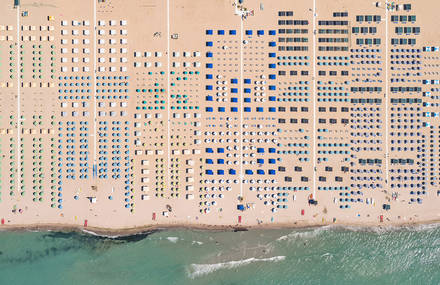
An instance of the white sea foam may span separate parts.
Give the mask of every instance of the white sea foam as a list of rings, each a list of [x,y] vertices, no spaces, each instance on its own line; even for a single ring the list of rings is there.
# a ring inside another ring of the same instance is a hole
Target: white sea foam
[[[334,228],[338,228],[354,232],[373,232],[377,234],[383,234],[389,232],[402,231],[402,230],[418,232],[421,231],[427,231],[434,230],[440,227],[440,223],[433,223],[431,224],[417,224],[413,225],[395,226],[374,226],[370,227],[358,226],[334,226]]]
[[[97,236],[101,236],[96,233],[95,232],[83,229],[82,232],[92,235]]]
[[[278,262],[282,261],[287,257],[283,256],[276,256],[268,258],[254,258],[254,257],[242,260],[225,262],[213,264],[191,264],[188,273],[189,278],[194,278],[211,273],[218,270],[225,269],[230,269],[235,268],[253,263],[260,262]]]
[[[168,240],[173,243],[178,243],[176,242],[180,239],[177,237],[167,237],[167,241]]]
[[[100,237],[102,237],[114,239],[120,237],[119,235],[109,236],[111,235],[104,235],[95,233],[95,232],[83,229],[82,228],[82,232],[92,235]]]
[[[328,261],[333,259],[333,255],[332,254],[327,252],[327,253],[321,255],[321,259],[322,258]]]
[[[196,241],[192,241],[192,244],[202,245],[203,243],[204,242]]]
[[[440,227],[440,223],[434,223],[432,224],[421,224],[413,226],[407,227],[405,228],[407,229],[417,231],[427,231],[436,229]]]
[[[277,241],[281,241],[288,240],[288,241],[296,239],[304,239],[313,238],[317,236],[321,233],[332,228],[331,226],[322,226],[324,227],[319,227],[311,229],[304,230],[298,231],[300,230],[296,230],[289,234],[278,238]]]
[[[43,232],[39,230],[35,230],[31,229],[33,230],[30,229],[25,230],[28,232]],[[46,230],[48,232],[51,230]]]
[[[417,232],[422,231],[429,231],[434,230],[440,227],[440,223],[433,223],[431,224],[422,224],[402,226],[354,226],[334,225],[330,225],[302,230],[296,230],[289,234],[279,237],[276,241],[291,241],[297,239],[308,239],[313,238],[328,230],[344,230],[354,232],[371,232],[377,234],[384,234],[390,232],[406,230],[407,231],[413,231]]]

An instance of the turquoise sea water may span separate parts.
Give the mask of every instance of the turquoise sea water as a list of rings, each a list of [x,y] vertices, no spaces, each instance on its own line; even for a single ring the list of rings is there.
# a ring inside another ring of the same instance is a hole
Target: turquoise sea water
[[[431,225],[400,229],[371,229],[326,227],[298,230],[265,230],[241,232],[212,232],[181,230],[160,231],[149,235],[139,235],[119,240],[98,237],[87,234],[47,232],[0,232],[0,284],[172,284],[440,284],[440,225]]]

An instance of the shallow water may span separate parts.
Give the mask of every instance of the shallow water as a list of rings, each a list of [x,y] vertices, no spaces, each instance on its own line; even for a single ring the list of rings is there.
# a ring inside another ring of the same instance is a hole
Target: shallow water
[[[87,234],[50,232],[0,232],[0,284],[208,284],[430,284],[440,284],[440,225],[431,225],[403,229],[353,228],[326,227],[298,230],[268,230],[241,232],[212,232],[181,230],[162,231],[151,234],[118,239],[103,238]]]

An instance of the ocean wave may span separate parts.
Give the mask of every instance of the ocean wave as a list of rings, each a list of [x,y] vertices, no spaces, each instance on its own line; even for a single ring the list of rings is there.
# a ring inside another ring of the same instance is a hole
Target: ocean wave
[[[415,231],[424,231],[435,230],[440,228],[440,223],[435,223],[431,224],[421,224],[412,226],[404,227],[407,229]]]
[[[308,239],[316,237],[326,231],[333,230],[345,231],[356,232],[368,232],[378,234],[383,234],[391,232],[406,231],[416,232],[429,231],[440,229],[440,223],[433,223],[431,224],[418,224],[414,225],[394,226],[354,226],[334,225],[330,225],[302,230],[296,230],[286,235],[280,237],[275,241],[290,241],[296,239]]]
[[[137,242],[142,240],[146,238],[150,235],[156,231],[154,231],[140,232],[135,234],[125,235],[109,235],[99,234],[89,230],[82,229],[82,232],[91,235],[95,236],[102,239],[106,239],[123,242]]]
[[[167,237],[166,239],[173,243],[178,243],[176,242],[180,239],[177,237]]]
[[[188,273],[188,277],[193,279],[194,278],[211,273],[218,270],[225,269],[231,269],[257,262],[278,262],[282,261],[287,257],[283,256],[276,256],[268,258],[254,258],[254,257],[242,260],[225,262],[213,264],[191,264]]]
[[[287,235],[282,236],[277,239],[277,241],[283,241],[285,240],[289,241],[295,239],[302,239],[313,238],[317,236],[323,232],[329,230],[333,228],[332,226],[321,226],[323,227],[319,227],[303,230],[297,230]]]
[[[436,230],[440,228],[440,223],[434,223],[430,224],[421,224],[407,225],[395,226],[391,225],[383,226],[348,226],[336,225],[332,227],[335,229],[340,229],[349,231],[354,232],[370,232],[378,234],[382,234],[390,232],[406,231],[417,232]]]
[[[35,233],[44,232],[51,232],[51,230],[46,230],[42,231],[37,229],[38,230],[32,229],[27,229],[24,231],[29,232]]]
[[[116,235],[112,236],[108,235],[98,234],[92,231],[88,230],[82,229],[82,233],[83,231],[84,233],[99,237],[107,238],[112,239],[116,239],[122,236]]]

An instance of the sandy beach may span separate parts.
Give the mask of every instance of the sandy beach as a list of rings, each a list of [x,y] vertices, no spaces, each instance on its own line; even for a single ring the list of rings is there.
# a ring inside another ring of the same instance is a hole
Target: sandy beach
[[[438,222],[440,218],[439,156],[440,152],[439,90],[438,85],[440,35],[434,24],[440,3],[436,1],[363,1],[275,0],[209,0],[154,0],[36,1],[21,0],[16,7],[13,0],[0,3],[0,179],[0,230],[84,230],[106,235],[124,235],[167,228],[187,228],[217,230],[305,227],[329,225],[364,226],[401,226]]]

